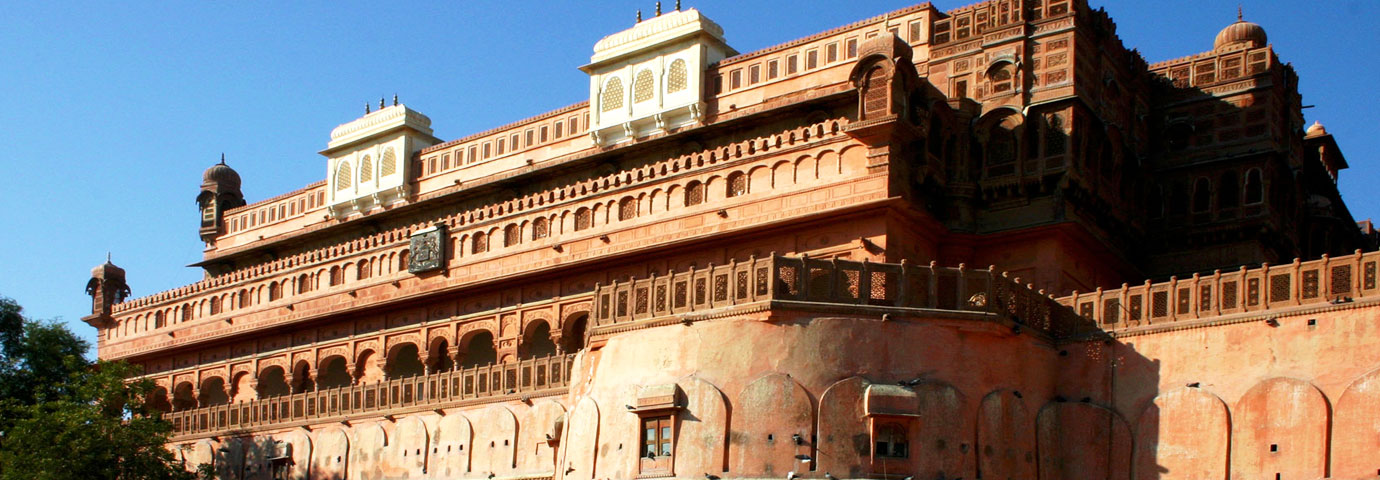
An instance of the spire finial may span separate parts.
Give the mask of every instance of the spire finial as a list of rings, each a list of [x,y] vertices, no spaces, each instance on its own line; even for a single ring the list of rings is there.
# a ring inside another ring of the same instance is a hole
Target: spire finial
[[[398,106],[399,104],[398,97],[399,96],[395,93],[393,97],[393,106]]]
[[[681,9],[681,0],[676,0],[675,5],[675,9],[676,11],[680,11]]]
[[[226,163],[225,159],[225,155],[222,151],[220,161],[219,165],[225,165]]]
[[[1243,16],[1243,9],[1241,4],[1238,4],[1238,21],[1244,21]]]
[[[369,114],[371,111],[371,107],[369,103],[369,102],[366,101],[365,105],[366,109],[366,114]]]
[[[379,104],[379,108],[382,109],[385,107],[385,99],[382,95],[380,98]]]
[[[642,20],[642,13],[640,9],[638,9],[636,13],[636,23],[640,23]]]
[[[107,262],[105,263],[109,264],[112,263],[111,254],[111,253],[109,250],[107,253]]]
[[[659,17],[661,14],[661,3],[662,2],[658,1],[655,4],[655,16]]]

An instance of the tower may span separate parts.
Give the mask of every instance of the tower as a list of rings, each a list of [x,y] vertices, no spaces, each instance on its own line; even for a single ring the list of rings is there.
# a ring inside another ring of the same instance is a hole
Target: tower
[[[203,242],[213,242],[216,237],[223,232],[223,214],[226,210],[245,205],[240,188],[241,180],[236,171],[226,165],[223,153],[220,162],[205,170],[200,192],[196,199],[201,215],[199,234]]]
[[[82,318],[85,322],[101,330],[110,319],[113,305],[121,302],[130,296],[130,289],[125,280],[125,271],[112,263],[108,257],[106,262],[92,269],[91,278],[86,285],[86,293],[92,297],[92,315]]]

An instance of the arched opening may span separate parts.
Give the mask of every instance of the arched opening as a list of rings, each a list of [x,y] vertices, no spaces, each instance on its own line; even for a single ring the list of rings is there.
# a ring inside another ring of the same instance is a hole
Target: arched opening
[[[1244,203],[1248,205],[1257,204],[1263,202],[1263,189],[1261,175],[1261,171],[1257,169],[1252,169],[1247,172],[1245,183],[1245,188]]]
[[[415,344],[405,343],[394,348],[392,354],[388,359],[386,367],[387,375],[389,379],[407,378],[424,374],[425,370],[419,358],[419,349]]]
[[[524,335],[520,347],[522,354],[521,358],[538,358],[550,356],[556,354],[556,346],[551,338],[550,331],[550,326],[544,321],[535,321],[528,327],[527,331]]]
[[[504,243],[505,247],[517,246],[521,241],[520,234],[520,230],[518,224],[508,224],[504,229]]]
[[[471,253],[482,253],[488,251],[488,240],[486,232],[476,232],[472,238]]]
[[[733,172],[728,175],[725,187],[726,188],[725,197],[736,197],[747,193],[747,182],[745,174],[741,172]]]
[[[568,353],[576,352],[584,348],[585,344],[585,337],[587,325],[587,315],[581,314],[578,316],[567,320],[561,340],[563,350]]]
[[[1192,209],[1193,213],[1202,213],[1207,212],[1210,208],[1211,191],[1210,182],[1205,178],[1198,178],[1194,184],[1193,200]]]
[[[356,364],[356,377],[360,385],[378,382],[385,379],[386,375],[378,361],[378,354],[372,350],[367,350],[359,355]]]
[[[294,372],[292,386],[293,393],[300,393],[315,391],[315,383],[311,377],[311,372],[310,365],[305,361],[299,361],[294,368]]]
[[[184,382],[177,385],[174,389],[172,400],[172,407],[173,411],[179,411],[192,409],[197,407],[196,399],[193,393],[193,384],[189,382]]]
[[[223,405],[229,403],[229,396],[223,379],[219,377],[212,377],[203,381],[198,400],[198,404],[203,407],[209,406]]]
[[[319,388],[324,389],[347,387],[353,383],[353,379],[347,369],[345,358],[340,356],[333,356],[323,361],[316,383]]]
[[[285,377],[285,372],[283,368],[278,366],[272,366],[267,368],[260,373],[256,389],[258,398],[263,399],[279,396],[290,395],[291,391]]]
[[[1240,187],[1238,178],[1234,171],[1229,171],[1223,173],[1219,181],[1218,204],[1218,209],[1228,209],[1237,207],[1240,202]]]
[[[432,344],[429,350],[430,366],[433,372],[447,372],[453,370],[455,366],[454,359],[452,359],[449,353],[449,341],[443,338],[438,338]]]
[[[473,335],[469,340],[464,349],[465,354],[461,363],[461,368],[469,368],[496,363],[497,359],[497,353],[494,346],[494,337],[489,331],[482,331]]]
[[[548,237],[549,235],[549,222],[545,217],[535,219],[532,225],[532,239],[536,240]]]
[[[255,386],[253,385],[253,381],[249,372],[241,372],[234,375],[229,389],[230,397],[230,401],[235,403],[251,401],[256,398]]]
[[[692,206],[700,204],[704,201],[704,187],[702,183],[698,181],[690,181],[685,188],[685,193],[684,206]]]
[[[580,207],[575,214],[575,222],[574,229],[577,231],[586,229],[591,227],[592,221],[592,215],[590,210],[585,207]]]
[[[631,197],[623,197],[619,202],[619,220],[621,221],[630,220],[636,217],[638,213],[636,200]]]
[[[172,411],[172,404],[169,402],[168,393],[164,387],[158,386],[151,390],[146,397],[146,407],[150,412],[155,411],[166,413]]]

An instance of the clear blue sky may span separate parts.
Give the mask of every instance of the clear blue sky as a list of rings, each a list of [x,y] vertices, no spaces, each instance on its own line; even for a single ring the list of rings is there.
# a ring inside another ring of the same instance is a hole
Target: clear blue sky
[[[319,155],[333,127],[362,115],[364,103],[397,93],[405,104],[430,116],[438,138],[452,139],[580,101],[587,96],[587,77],[578,70],[600,37],[631,26],[637,8],[650,15],[654,1],[634,2],[450,2],[404,6],[386,2],[3,2],[0,17],[8,20],[0,33],[0,145],[0,295],[17,299],[34,318],[61,318],[90,341],[96,332],[78,320],[91,311],[83,289],[92,267],[104,261],[107,250],[126,271],[136,297],[200,280],[200,270],[183,267],[200,259],[195,200],[202,172],[224,153],[243,178],[245,195],[252,203],[325,178],[325,159]],[[1380,135],[1370,114],[1380,106],[1375,86],[1380,59],[1380,2],[1365,0],[1314,2],[1244,0],[1246,18],[1264,26],[1279,54],[1299,71],[1307,121],[1322,120],[1337,138],[1352,167],[1340,181],[1344,196],[1358,220],[1380,215],[1380,198],[1366,191],[1380,179],[1380,167],[1371,164],[1380,150]],[[745,53],[910,5],[899,1],[799,1],[795,2],[686,1],[723,25],[730,44]],[[1237,1],[1092,1],[1116,18],[1121,39],[1153,62],[1210,50],[1215,33],[1235,19]],[[940,9],[955,9],[971,0],[938,1]]]

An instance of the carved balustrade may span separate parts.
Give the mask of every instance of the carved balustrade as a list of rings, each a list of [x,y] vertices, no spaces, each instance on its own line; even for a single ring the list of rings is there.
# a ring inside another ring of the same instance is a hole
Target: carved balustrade
[[[1132,286],[1124,285],[1120,288],[1083,293],[1075,292],[1069,296],[1058,299],[1059,303],[1073,308],[1081,317],[1096,321],[1103,330],[1114,331],[1191,321],[1213,317],[1250,313],[1306,305],[1325,306],[1330,303],[1341,304],[1380,296],[1376,278],[1380,252],[1357,253],[1335,258],[1327,257],[1281,265],[1262,264],[1259,268],[1219,271],[1205,275],[1197,274],[1185,279],[1171,277],[1170,281]]]
[[[1095,326],[1052,298],[992,269],[971,269],[964,267],[939,267],[934,264],[886,263],[772,255],[765,258],[701,268],[598,286],[596,290],[593,318],[597,326],[644,321],[764,301],[784,305],[788,302],[852,305],[985,313],[994,314],[1059,339],[1094,331]]]
[[[278,426],[293,423],[307,424],[371,417],[397,412],[458,406],[484,399],[496,400],[533,395],[559,394],[567,387],[574,360],[573,354],[523,360],[515,363],[495,364],[337,388],[332,388],[262,399],[176,411],[164,414],[164,418],[172,423],[174,436],[214,434]]]

